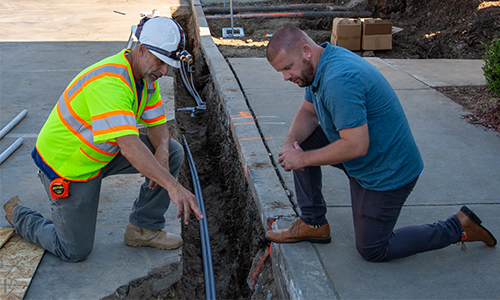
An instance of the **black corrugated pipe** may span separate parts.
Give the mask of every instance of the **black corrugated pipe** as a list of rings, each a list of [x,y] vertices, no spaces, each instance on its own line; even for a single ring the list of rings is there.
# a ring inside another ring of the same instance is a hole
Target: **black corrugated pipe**
[[[344,12],[310,12],[276,13],[267,13],[245,14],[237,14],[232,16],[235,18],[244,19],[277,18],[287,18],[310,17],[330,17],[359,18],[368,18],[373,16],[373,13],[368,11],[362,12],[346,11]],[[226,19],[232,17],[229,15],[208,15],[205,19]]]
[[[200,225],[200,234],[202,250],[202,255],[204,272],[206,300],[216,300],[216,296],[213,265],[211,249],[208,231],[208,227],[206,217],[204,203],[198,175],[190,149],[184,135],[182,135],[184,144],[193,182],[193,186],[199,207],[204,217],[203,219],[199,221]]]
[[[316,10],[339,11],[345,11],[348,9],[346,7],[334,5],[314,4],[289,4],[291,5],[268,6],[251,6],[239,7],[233,8],[233,13],[250,12],[280,11],[300,10],[304,11],[309,10]],[[203,10],[205,14],[226,14],[230,13],[230,8],[220,7],[204,7]]]

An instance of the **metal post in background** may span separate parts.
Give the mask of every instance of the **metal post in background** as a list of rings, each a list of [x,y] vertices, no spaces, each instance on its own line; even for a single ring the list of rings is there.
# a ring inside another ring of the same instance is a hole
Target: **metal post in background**
[[[234,26],[233,15],[233,2],[234,1],[230,0],[230,12],[231,24],[231,28],[222,28],[223,34],[222,32],[223,38],[236,37],[244,37],[243,27],[239,27],[235,28]],[[239,31],[237,32],[239,33],[235,33],[235,30]],[[228,33],[229,30],[231,30],[231,33]]]

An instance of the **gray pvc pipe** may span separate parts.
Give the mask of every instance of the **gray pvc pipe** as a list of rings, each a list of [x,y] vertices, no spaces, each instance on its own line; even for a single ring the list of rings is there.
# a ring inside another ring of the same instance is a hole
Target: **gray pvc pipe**
[[[16,125],[27,115],[28,111],[25,109],[9,123],[0,131],[0,139],[1,139]]]
[[[13,152],[19,148],[24,141],[23,138],[18,138],[12,145],[3,152],[0,155],[0,164],[2,164]]]

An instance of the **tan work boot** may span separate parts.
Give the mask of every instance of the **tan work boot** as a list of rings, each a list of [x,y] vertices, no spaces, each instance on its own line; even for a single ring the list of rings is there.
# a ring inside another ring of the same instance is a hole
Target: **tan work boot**
[[[482,241],[487,245],[491,247],[495,246],[497,244],[497,240],[495,238],[487,229],[480,225],[482,222],[478,216],[474,213],[467,207],[463,206],[457,214],[458,219],[459,218],[462,228],[462,234],[461,243],[465,242]]]
[[[307,224],[303,222],[298,218],[289,228],[277,230],[270,230],[266,232],[266,239],[272,242],[279,243],[292,243],[304,241],[308,241],[312,243],[330,243],[331,239],[330,234],[330,228],[328,222],[322,225],[312,226]]]
[[[5,217],[10,224],[14,226],[13,222],[12,217],[14,209],[18,206],[23,204],[21,201],[18,196],[14,196],[5,203],[3,207],[6,213]]]
[[[131,246],[136,247],[148,246],[163,250],[169,250],[179,248],[182,244],[182,239],[180,236],[160,230],[152,230],[139,227],[132,224],[128,222],[124,236],[125,241],[127,245]]]

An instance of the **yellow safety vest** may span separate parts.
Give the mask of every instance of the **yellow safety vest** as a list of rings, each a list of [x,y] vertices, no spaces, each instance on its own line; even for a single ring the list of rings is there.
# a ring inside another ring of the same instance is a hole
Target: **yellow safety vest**
[[[137,124],[143,124],[149,127],[165,123],[166,119],[157,81],[151,85],[144,80],[144,90],[139,100],[137,96],[136,87],[131,67],[125,55],[130,49],[124,50],[89,67],[76,76],[63,93],[40,132],[36,144],[36,149],[45,164],[61,177],[73,181],[86,181],[97,176],[102,168],[108,164],[120,151],[115,138],[132,134],[139,135]]]

